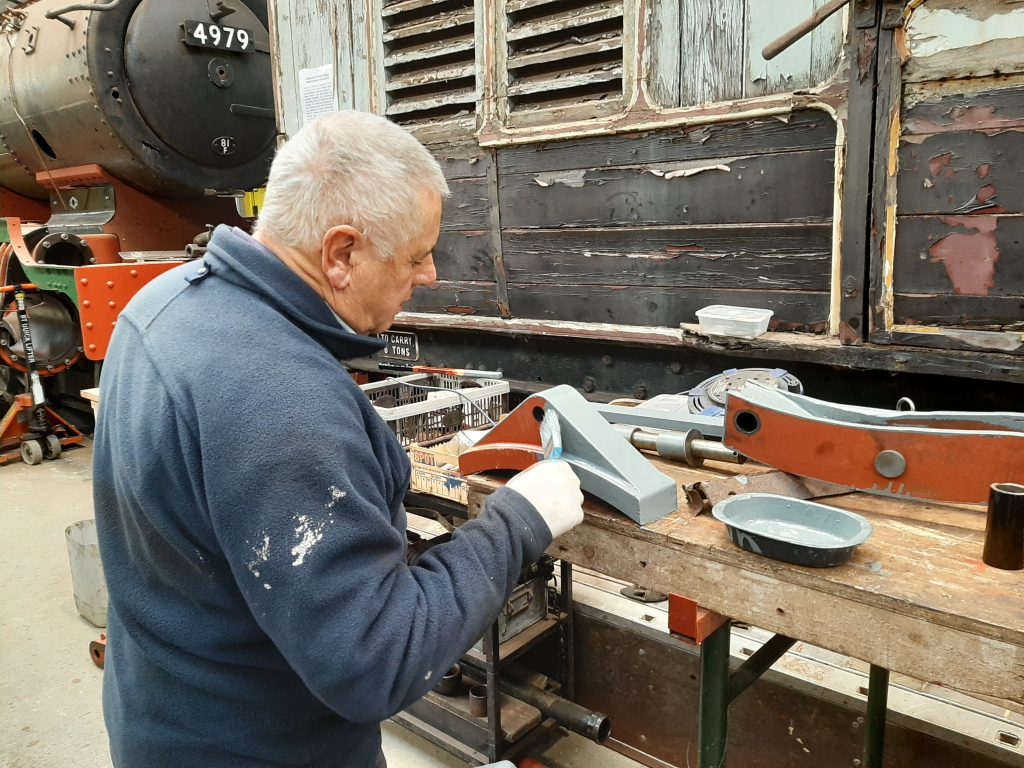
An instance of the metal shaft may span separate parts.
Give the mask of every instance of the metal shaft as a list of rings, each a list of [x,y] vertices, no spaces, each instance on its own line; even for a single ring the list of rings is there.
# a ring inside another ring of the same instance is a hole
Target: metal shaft
[[[747,458],[717,441],[707,440],[698,430],[689,430],[685,432],[663,432],[655,433],[645,432],[633,426],[618,424],[613,426],[637,449],[654,452],[666,459],[684,462],[692,466],[701,466],[705,460],[709,460],[736,463],[744,463]]]
[[[518,699],[539,709],[544,717],[552,718],[564,727],[597,743],[603,742],[611,732],[611,721],[606,715],[590,710],[562,697],[528,683],[512,679],[503,674],[498,681],[498,687],[502,692]],[[461,663],[482,672],[471,660],[464,658]]]

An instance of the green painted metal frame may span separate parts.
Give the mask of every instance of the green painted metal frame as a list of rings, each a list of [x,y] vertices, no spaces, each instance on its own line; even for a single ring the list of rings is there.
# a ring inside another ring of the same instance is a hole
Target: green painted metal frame
[[[773,635],[760,649],[732,672],[729,667],[731,628],[727,622],[705,639],[700,648],[700,678],[698,768],[725,768],[727,759],[728,713],[729,704],[758,679],[795,644],[796,640],[780,634]],[[883,764],[889,673],[886,669],[872,665],[870,670],[864,748],[863,768],[881,768]]]

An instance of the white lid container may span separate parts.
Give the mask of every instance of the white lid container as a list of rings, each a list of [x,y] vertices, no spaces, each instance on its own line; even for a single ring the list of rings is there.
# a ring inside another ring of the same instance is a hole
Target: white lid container
[[[766,332],[774,310],[722,305],[712,305],[696,311],[701,332],[708,335],[718,335],[754,339]]]

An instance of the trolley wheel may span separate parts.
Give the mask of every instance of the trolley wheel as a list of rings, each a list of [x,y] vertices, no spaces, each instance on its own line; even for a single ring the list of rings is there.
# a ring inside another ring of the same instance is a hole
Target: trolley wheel
[[[33,439],[31,440],[26,440],[21,443],[20,450],[21,457],[24,462],[29,465],[36,465],[41,464],[44,458],[44,450],[43,445],[39,440]]]
[[[45,437],[44,455],[46,459],[51,459],[49,460],[60,458],[62,451],[62,445],[60,439],[56,435],[50,434]]]

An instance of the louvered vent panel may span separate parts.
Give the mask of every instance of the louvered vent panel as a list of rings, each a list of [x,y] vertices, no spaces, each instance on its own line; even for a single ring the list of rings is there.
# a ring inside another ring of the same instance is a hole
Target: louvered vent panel
[[[577,0],[508,0],[508,96],[513,111],[616,100],[622,97],[623,57],[623,0],[606,0],[602,2],[581,2]]]
[[[388,102],[386,113],[391,119],[404,124],[430,123],[474,113],[476,97],[474,22],[474,0],[384,0],[382,11],[384,32],[386,87]]]

